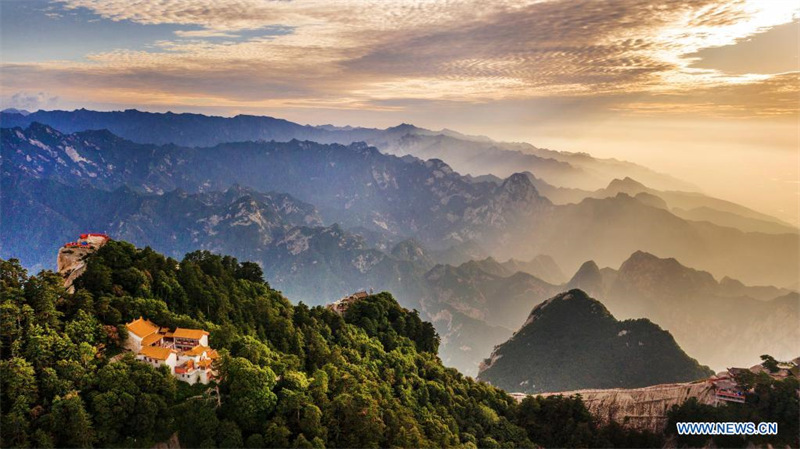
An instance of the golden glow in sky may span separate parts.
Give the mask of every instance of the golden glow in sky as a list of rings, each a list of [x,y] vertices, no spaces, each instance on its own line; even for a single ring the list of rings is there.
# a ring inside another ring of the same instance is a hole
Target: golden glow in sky
[[[695,151],[707,148],[706,162],[724,156],[729,144],[756,159],[763,150],[797,159],[798,82],[797,35],[800,2],[785,0],[622,0],[618,1],[570,0],[533,1],[329,0],[8,0],[0,3],[2,26],[2,101],[4,107],[174,110],[233,115],[239,113],[268,114],[306,123],[388,127],[404,121],[431,128],[447,127],[504,140],[526,140],[535,145],[621,157],[641,162],[662,161],[678,126],[687,135],[703,136],[703,129],[731,129],[709,143],[690,142]],[[787,174],[751,173],[758,179],[782,178],[781,183],[765,181],[747,204],[796,222],[797,206],[797,166]],[[742,198],[717,175],[715,183],[704,182],[689,155],[675,151],[675,160],[660,169],[685,177],[718,196]],[[768,195],[771,204],[753,204]],[[742,133],[762,139],[741,139]],[[628,130],[632,123],[645,129]],[[663,121],[673,124],[666,133]]]

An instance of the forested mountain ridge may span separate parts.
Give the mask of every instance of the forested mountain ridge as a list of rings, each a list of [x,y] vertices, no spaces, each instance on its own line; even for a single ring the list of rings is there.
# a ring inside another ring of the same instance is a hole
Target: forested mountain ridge
[[[404,298],[418,298],[420,293],[416,288],[429,265],[375,249],[359,235],[349,232],[338,225],[324,226],[315,208],[286,194],[262,193],[236,186],[225,191],[194,194],[178,191],[158,195],[141,193],[124,187],[108,192],[85,186],[67,186],[47,180],[3,178],[2,206],[4,210],[18,210],[22,213],[3,216],[3,225],[13,229],[22,229],[32,220],[39,224],[25,239],[3,233],[3,254],[18,254],[26,266],[34,266],[41,256],[86,229],[106,232],[119,238],[166,250],[167,255],[178,258],[193,248],[235,254],[258,262],[276,287],[292,296],[313,304],[325,303],[355,289],[372,287],[385,290],[403,288]],[[408,307],[419,307],[414,303],[408,303]]]
[[[522,327],[506,342],[498,346],[482,366],[477,378],[509,391],[518,391],[526,393],[552,392],[601,388],[631,388],[668,383],[692,381],[713,375],[712,370],[686,355],[669,333],[647,319],[618,321],[601,303],[580,290],[574,289],[555,296],[535,307]]]
[[[660,445],[660,436],[597,424],[578,398],[532,398],[519,404],[504,392],[443,367],[436,354],[439,336],[414,312],[401,308],[387,292],[369,297],[353,305],[341,316],[325,308],[294,305],[263,281],[258,265],[201,251],[190,253],[181,262],[123,242],[110,241],[91,256],[73,294],[66,293],[59,275],[47,271],[31,277],[15,260],[1,261],[0,289],[2,369],[2,447],[149,447],[176,432],[182,447],[517,447],[582,445],[607,447]],[[156,369],[119,351],[126,335],[124,323],[143,315],[165,326],[209,329],[211,345],[221,351],[219,389],[179,382],[163,367]]]

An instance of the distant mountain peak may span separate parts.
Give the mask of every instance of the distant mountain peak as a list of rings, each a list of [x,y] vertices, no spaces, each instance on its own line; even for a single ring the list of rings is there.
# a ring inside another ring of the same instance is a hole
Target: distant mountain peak
[[[420,130],[422,129],[412,124],[405,123],[401,123],[401,124],[393,127],[387,128],[386,131],[407,132]]]
[[[622,179],[616,178],[611,181],[606,189],[609,190],[620,191],[634,194],[639,192],[649,190],[646,186],[630,177],[626,177]]]
[[[473,260],[466,262],[458,267],[461,270],[478,270],[491,275],[501,277],[505,277],[514,273],[509,273],[497,260],[492,257],[488,257],[482,260]]]
[[[500,187],[500,189],[510,194],[513,199],[518,200],[539,197],[538,191],[527,175],[523,173],[514,173],[503,181]]]
[[[26,110],[22,109],[12,108],[6,108],[1,111],[2,113],[13,114],[18,114],[24,116],[26,116],[30,114],[30,112]]]
[[[427,253],[425,249],[419,241],[413,238],[409,238],[398,243],[391,249],[391,255],[397,259],[419,263],[427,269],[432,267],[434,264],[432,260]]]
[[[621,265],[620,270],[622,272],[634,270],[648,265],[677,270],[685,269],[686,270],[693,270],[684,266],[674,258],[660,258],[648,252],[640,250],[637,250]]]
[[[590,290],[602,284],[602,275],[599,267],[594,260],[590,260],[583,263],[568,283],[569,287],[589,289]]]
[[[524,173],[514,173],[504,180],[504,184],[518,184],[533,185],[528,175]]]
[[[550,255],[540,254],[528,261],[523,261],[518,259],[512,258],[501,264],[511,272],[522,272],[527,273],[537,278],[550,284],[556,285],[563,284],[566,280],[564,275],[557,263]]]
[[[720,284],[722,287],[733,288],[744,288],[745,286],[741,281],[725,276],[720,280]]]
[[[611,314],[605,306],[599,301],[590,297],[587,293],[580,289],[574,288],[566,292],[561,293],[537,305],[531,312],[523,327],[544,317],[551,317],[558,320],[569,315],[575,317],[581,314],[595,315],[601,317],[611,317]]]
[[[634,198],[638,201],[646,205],[657,208],[662,209],[669,210],[668,204],[661,197],[644,191],[634,194]]]
[[[38,133],[42,133],[42,132],[56,136],[60,136],[63,134],[51,126],[40,122],[33,122],[28,126],[27,130],[31,132]]]
[[[584,271],[595,272],[593,271],[598,271],[599,273],[599,267],[594,260],[589,260],[585,262],[584,262],[579,269],[578,273],[580,273]]]
[[[238,183],[232,183],[225,192],[228,193],[235,193],[246,192],[251,190],[247,188]]]
[[[622,285],[637,286],[637,290],[653,293],[667,294],[673,296],[684,296],[690,292],[694,293],[715,290],[719,285],[710,273],[690,268],[683,265],[674,258],[660,258],[650,253],[642,251],[636,251],[620,266],[618,279]]]
[[[648,252],[640,250],[638,250],[631,254],[628,260],[656,260],[660,258]],[[677,262],[674,258],[669,260]]]

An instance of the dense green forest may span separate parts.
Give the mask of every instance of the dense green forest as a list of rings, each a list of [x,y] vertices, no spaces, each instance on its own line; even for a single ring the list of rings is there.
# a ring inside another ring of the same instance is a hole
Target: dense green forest
[[[600,425],[591,417],[579,397],[527,398],[519,404],[503,391],[471,379],[443,366],[437,356],[439,340],[431,324],[421,320],[416,311],[404,310],[387,292],[373,295],[353,305],[342,317],[324,308],[293,305],[264,281],[258,265],[204,252],[189,253],[181,262],[124,242],[111,241],[90,257],[73,295],[64,291],[62,277],[47,270],[30,276],[16,260],[0,261],[0,326],[2,390],[2,447],[149,447],[177,433],[183,447],[491,447],[575,446],[626,447],[661,446],[661,436],[624,430],[619,425]],[[163,326],[203,328],[210,331],[210,345],[219,350],[220,384],[190,386],[174,379],[164,367],[157,369],[137,361],[120,347],[126,337],[124,323],[142,315]]]

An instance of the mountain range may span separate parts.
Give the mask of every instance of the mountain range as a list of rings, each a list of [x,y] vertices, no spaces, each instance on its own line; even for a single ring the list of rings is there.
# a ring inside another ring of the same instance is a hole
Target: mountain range
[[[493,259],[468,262],[459,266],[436,266],[426,276],[428,283],[418,288],[423,294],[423,309],[436,325],[443,339],[442,357],[455,363],[467,373],[474,373],[482,358],[519,329],[532,307],[559,293],[573,289],[582,289],[602,302],[615,316],[625,319],[648,318],[670,332],[682,348],[702,362],[718,370],[773,352],[788,360],[796,350],[794,342],[800,341],[800,331],[792,324],[800,319],[800,295],[791,290],[767,286],[748,286],[737,280],[725,278],[718,282],[711,274],[683,266],[674,259],[664,259],[645,252],[635,252],[617,269],[607,267],[601,268],[593,261],[585,262],[567,283],[550,284],[524,272],[511,273]]]
[[[798,233],[771,234],[746,232],[705,222],[688,221],[621,191],[612,197],[585,199],[576,204],[555,205],[541,194],[525,174],[511,175],[500,184],[464,177],[441,161],[386,155],[364,144],[327,145],[310,142],[249,142],[222,144],[212,148],[141,145],[119,138],[105,130],[65,134],[43,125],[35,124],[26,129],[3,129],[3,171],[10,176],[46,178],[69,185],[88,184],[106,191],[125,185],[140,191],[159,194],[179,188],[191,192],[222,191],[236,183],[262,192],[275,191],[289,194],[318,208],[326,224],[339,223],[344,229],[355,229],[370,243],[385,251],[399,241],[414,237],[432,250],[445,250],[471,243],[484,250],[484,254],[502,258],[530,259],[541,254],[550,254],[561,268],[572,271],[588,258],[605,265],[619,264],[634,251],[642,250],[678,259],[713,272],[752,283],[786,286],[796,282]]]
[[[678,189],[687,187],[632,164],[500,143],[451,131],[434,132],[408,125],[382,130],[333,126],[310,127],[267,117],[209,117],[193,114],[155,114],[130,111],[110,113],[79,111],[2,112],[2,172],[0,257],[16,257],[33,270],[53,266],[53,249],[84,231],[103,231],[141,246],[149,246],[176,258],[197,248],[259,262],[272,286],[308,304],[323,304],[359,289],[390,290],[405,307],[416,308],[435,324],[442,338],[440,353],[446,363],[472,375],[494,345],[507,339],[536,304],[570,287],[585,288],[619,316],[647,317],[666,327],[691,354],[713,367],[727,359],[683,342],[688,336],[710,333],[695,319],[690,327],[672,329],[663,307],[613,286],[621,271],[596,266],[618,266],[640,251],[676,259],[721,278],[714,297],[726,298],[762,319],[762,332],[797,316],[791,290],[780,287],[796,285],[798,233],[783,222],[735,204]],[[724,329],[725,339],[746,342],[744,359],[771,343],[769,337],[751,338],[747,331]],[[450,162],[466,168],[470,152],[501,155],[493,167],[488,157],[479,164],[504,176],[454,169]],[[674,283],[668,272],[651,280],[657,286]],[[649,179],[663,191],[648,187],[627,175]],[[576,175],[590,180],[563,188]],[[499,167],[504,163],[521,168],[513,173]],[[456,151],[458,141],[465,148],[462,162]],[[779,326],[780,339],[793,336]],[[695,215],[699,210],[711,217],[702,221]],[[447,161],[423,158],[446,154]],[[564,273],[577,273],[570,282]]]
[[[707,221],[748,231],[769,232],[797,232],[796,228],[775,218],[735,204],[698,193],[696,187],[638,165],[623,161],[595,158],[585,153],[560,152],[535,147],[530,144],[499,142],[480,136],[469,136],[450,130],[433,131],[407,124],[384,129],[303,125],[270,117],[241,115],[229,118],[195,114],[151,113],[134,110],[103,112],[84,110],[31,112],[6,109],[0,113],[2,127],[25,127],[37,122],[46,124],[65,133],[106,129],[126,139],[140,143],[206,147],[236,141],[270,141],[287,142],[294,139],[328,143],[350,144],[356,142],[366,142],[384,153],[401,156],[410,155],[423,159],[443,159],[458,172],[479,178],[500,180],[512,174],[526,171],[542,194],[555,203],[578,202],[587,197],[611,196],[623,191],[633,196],[639,192],[659,193],[677,213],[689,219]],[[658,191],[636,181],[632,177],[662,190]]]
[[[523,175],[511,176],[500,185],[487,182],[470,182],[439,160],[423,161],[412,157],[400,158],[380,153],[377,149],[358,143],[345,146],[336,144],[326,145],[306,141],[229,143],[210,148],[186,148],[170,145],[158,146],[137,144],[117,137],[107,131],[89,131],[66,135],[44,125],[35,124],[24,130],[3,128],[4,174],[54,180],[67,185],[89,185],[106,191],[127,185],[140,192],[160,194],[178,189],[194,192],[221,191],[236,183],[260,191],[281,191],[316,205],[327,223],[338,223],[349,228],[359,228],[392,239],[415,236],[427,243],[440,242],[444,244],[473,239],[491,241],[514,227],[517,220],[533,216],[550,205]]]
[[[187,113],[153,113],[134,110],[103,112],[80,109],[72,111],[39,111],[25,114],[7,110],[0,113],[0,121],[3,127],[26,127],[35,122],[46,124],[65,133],[106,129],[121,137],[140,143],[159,144],[171,144],[193,147],[210,147],[223,143],[245,141],[277,141],[306,140],[322,143],[350,144],[356,142],[364,142],[376,147],[386,154],[411,155],[424,159],[442,159],[463,174],[508,176],[517,172],[529,170],[557,185],[597,189],[621,173],[664,188],[693,188],[689,184],[630,162],[594,158],[585,153],[562,152],[539,148],[526,143],[498,142],[483,136],[470,136],[450,130],[433,131],[407,124],[381,129],[357,127],[318,126],[302,125],[274,117],[241,115],[230,118]]]

